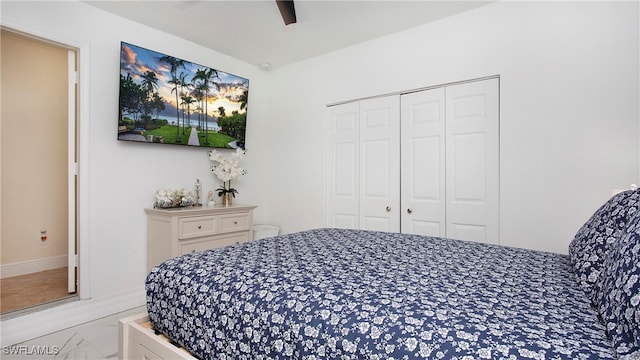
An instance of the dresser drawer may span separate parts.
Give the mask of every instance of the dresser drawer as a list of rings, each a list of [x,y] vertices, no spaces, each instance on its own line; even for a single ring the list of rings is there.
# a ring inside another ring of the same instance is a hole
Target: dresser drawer
[[[246,242],[249,240],[247,232],[241,233],[215,236],[215,237],[200,241],[196,241],[180,242],[180,255],[184,254],[201,251],[233,245]]]
[[[145,209],[148,219],[148,247],[147,266],[149,271],[158,264],[166,260],[180,255],[233,245],[253,240],[253,211],[256,206],[252,205],[242,205],[235,204],[228,206],[211,206],[187,207],[175,209],[163,209],[151,208]]]
[[[248,230],[250,226],[251,221],[250,214],[246,213],[239,213],[235,214],[221,215],[220,218],[220,232],[231,232],[244,230]]]
[[[181,239],[191,238],[215,234],[217,231],[217,217],[213,216],[204,216],[200,217],[186,217],[178,219],[178,238]]]

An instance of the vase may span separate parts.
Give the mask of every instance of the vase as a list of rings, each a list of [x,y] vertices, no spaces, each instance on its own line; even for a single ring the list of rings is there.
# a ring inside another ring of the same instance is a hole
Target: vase
[[[229,192],[228,193],[224,193],[222,196],[222,202],[223,206],[231,206],[232,204],[232,202],[233,194]]]

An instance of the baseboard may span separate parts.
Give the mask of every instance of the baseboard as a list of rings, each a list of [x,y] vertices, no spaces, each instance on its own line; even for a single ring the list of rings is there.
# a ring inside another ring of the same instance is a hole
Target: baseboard
[[[13,345],[78,325],[145,305],[146,300],[144,290],[134,293],[106,298],[98,299],[79,300],[54,307],[1,321],[1,346]]]
[[[25,261],[21,262],[6,264],[0,266],[0,278],[3,279],[16,276],[29,274],[37,272],[65,267],[68,266],[67,255],[63,255],[59,256]]]

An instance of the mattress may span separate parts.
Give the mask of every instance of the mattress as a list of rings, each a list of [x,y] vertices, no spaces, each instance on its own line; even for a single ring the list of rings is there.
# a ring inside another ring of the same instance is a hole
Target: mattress
[[[146,281],[147,309],[154,328],[202,359],[614,359],[615,354],[588,296],[579,286],[566,255],[464,241],[404,234],[342,229],[315,229],[177,257],[154,267]]]

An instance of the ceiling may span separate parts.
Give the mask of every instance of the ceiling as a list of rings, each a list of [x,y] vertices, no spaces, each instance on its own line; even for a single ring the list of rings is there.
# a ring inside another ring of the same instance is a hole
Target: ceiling
[[[297,23],[285,26],[274,0],[195,1],[155,1],[151,0],[117,1],[86,0],[82,2],[193,42],[246,62],[268,69],[286,65],[437,20],[487,4],[492,1],[426,0],[401,1],[397,0],[385,1],[342,0],[336,1],[312,0],[295,0]]]

